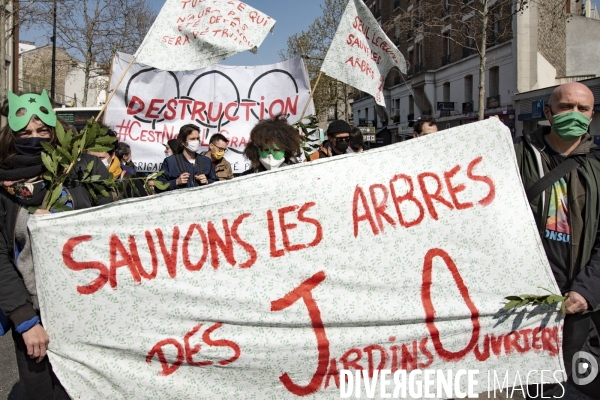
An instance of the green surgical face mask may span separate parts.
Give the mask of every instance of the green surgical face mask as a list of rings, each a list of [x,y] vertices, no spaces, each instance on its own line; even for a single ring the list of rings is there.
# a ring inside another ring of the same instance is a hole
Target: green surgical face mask
[[[583,135],[587,132],[591,119],[578,111],[569,112],[558,114],[553,114],[554,121],[551,128],[564,140],[567,141],[575,139]]]
[[[56,127],[57,118],[54,112],[49,97],[44,89],[41,95],[28,93],[18,96],[8,90],[9,113],[8,118],[8,123],[12,131],[16,132],[22,130],[27,126],[33,115],[35,115],[45,124],[52,127]],[[22,109],[26,109],[26,113],[17,117],[17,112]]]
[[[264,150],[260,148],[258,150],[260,159],[261,158],[267,158],[269,154],[271,154],[275,160],[281,160],[285,157],[285,152],[280,150],[279,151],[277,146],[271,145],[268,150]],[[274,150],[277,149],[277,151]]]

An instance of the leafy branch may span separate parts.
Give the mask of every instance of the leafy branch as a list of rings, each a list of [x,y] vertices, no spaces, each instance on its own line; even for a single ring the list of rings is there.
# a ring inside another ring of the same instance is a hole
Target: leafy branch
[[[548,292],[550,294],[544,295],[537,295],[523,294],[519,296],[508,296],[504,298],[509,301],[507,303],[502,309],[507,310],[514,308],[519,308],[524,307],[528,305],[532,305],[551,306],[557,304],[561,304],[561,310],[562,314],[566,314],[566,310],[565,305],[566,297],[559,295],[553,293],[547,289],[543,288],[539,288]]]
[[[312,136],[317,132],[318,132],[317,119],[315,115],[309,115],[298,121],[291,126],[302,131],[301,137],[302,141],[301,147],[304,152],[306,159],[309,159],[310,154],[314,151],[320,147],[318,143],[319,139]],[[310,120],[307,124],[302,121],[306,119]]]
[[[88,152],[107,152],[112,149],[117,138],[108,135],[109,127],[102,127],[91,118],[84,129],[78,134],[74,135],[71,130],[66,132],[61,124],[57,124],[55,129],[58,142],[56,147],[47,142],[41,142],[45,151],[41,155],[46,170],[43,175],[43,179],[49,182],[50,186],[41,208],[51,211],[66,211],[71,209],[66,204],[69,199],[65,196],[61,196],[66,181],[73,183],[80,183],[87,189],[93,204],[98,205],[98,196],[111,197],[109,192],[114,190],[128,195],[127,185],[129,185],[132,197],[141,195],[134,184],[136,180],[142,180],[147,193],[153,193],[152,185],[164,191],[169,186],[156,180],[163,172],[156,173],[144,178],[126,178],[115,182],[111,174],[108,179],[102,180],[100,175],[92,175],[95,161],[93,160],[88,163],[81,179],[71,179],[70,175],[82,155]]]

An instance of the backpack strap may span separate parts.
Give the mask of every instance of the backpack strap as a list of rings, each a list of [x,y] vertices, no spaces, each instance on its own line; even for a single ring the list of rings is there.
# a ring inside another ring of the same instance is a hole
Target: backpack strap
[[[203,175],[204,174],[203,165],[203,158],[206,157],[200,154],[197,154],[196,157],[196,164],[198,167],[199,175]]]
[[[180,171],[180,174],[182,174],[185,172],[187,172],[187,168],[185,166],[185,161],[184,161],[182,153],[179,153],[175,155],[175,158],[177,162],[178,167]]]
[[[568,158],[550,171],[526,190],[527,199],[531,202],[534,199],[540,195],[549,187],[566,175],[578,167],[578,166],[583,164],[587,158],[587,154],[586,154],[583,162],[578,161],[576,157],[572,157]]]

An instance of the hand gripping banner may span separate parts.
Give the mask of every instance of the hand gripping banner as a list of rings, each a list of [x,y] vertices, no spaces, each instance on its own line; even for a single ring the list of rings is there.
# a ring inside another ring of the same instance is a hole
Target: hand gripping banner
[[[506,296],[543,291],[539,287],[558,292],[518,175],[510,134],[504,125],[493,119],[375,150],[292,166],[195,189],[184,190],[82,210],[29,219],[42,319],[50,337],[49,354],[53,369],[73,399],[210,399],[279,398],[340,399],[341,370],[362,371],[368,376],[380,370],[478,370],[478,392],[487,391],[497,378],[499,386],[513,386],[517,375],[531,383],[540,382],[540,374],[526,375],[532,371],[562,371],[562,318],[555,306],[503,311]],[[456,380],[463,391],[467,382]]]

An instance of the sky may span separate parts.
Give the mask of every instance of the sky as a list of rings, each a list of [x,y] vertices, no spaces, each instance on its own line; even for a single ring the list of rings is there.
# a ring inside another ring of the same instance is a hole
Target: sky
[[[275,63],[281,60],[278,53],[287,47],[287,38],[293,34],[306,30],[311,23],[322,13],[321,6],[325,0],[304,0],[300,1],[282,0],[245,0],[244,2],[268,15],[277,21],[273,33],[267,36],[258,50],[258,54],[253,54],[247,51],[235,55],[221,62],[221,64],[250,66]],[[41,46],[50,43],[49,36],[40,31],[21,32],[21,40],[31,41]],[[151,5],[158,13],[164,4],[164,0],[148,0]],[[61,46],[59,41],[56,46]]]

